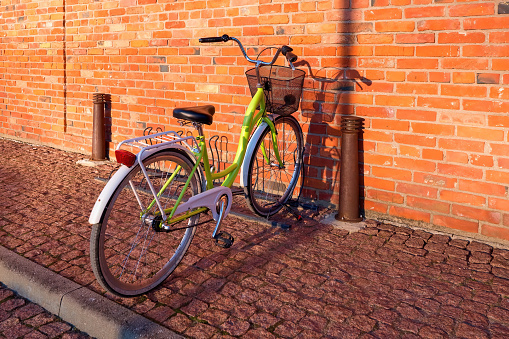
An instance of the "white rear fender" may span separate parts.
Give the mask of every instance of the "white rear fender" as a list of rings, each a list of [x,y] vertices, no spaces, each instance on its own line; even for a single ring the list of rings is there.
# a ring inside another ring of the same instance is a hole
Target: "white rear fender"
[[[95,203],[89,218],[89,224],[96,224],[100,222],[103,212],[108,202],[116,189],[123,179],[127,176],[131,169],[123,164],[117,171],[110,179],[105,186],[97,199]]]
[[[90,215],[89,220],[89,224],[96,224],[100,222],[103,215],[105,209],[109,201],[110,201],[118,186],[136,165],[136,162],[132,167],[128,167],[123,164],[117,171],[109,180],[103,189],[96,201]],[[161,150],[156,148],[143,152],[140,161],[157,152]],[[177,144],[172,146],[172,148],[177,148],[189,153],[188,149]],[[200,167],[198,166],[197,170],[200,171],[199,176],[203,179],[203,174]],[[192,156],[189,158],[194,159]],[[204,184],[203,180],[201,184]]]
[[[267,122],[262,122],[257,128],[250,139],[247,147],[243,163],[242,162],[240,177],[240,183],[241,187],[246,187],[248,183],[249,167],[249,162],[255,150],[257,142],[263,132],[265,128],[269,128]]]

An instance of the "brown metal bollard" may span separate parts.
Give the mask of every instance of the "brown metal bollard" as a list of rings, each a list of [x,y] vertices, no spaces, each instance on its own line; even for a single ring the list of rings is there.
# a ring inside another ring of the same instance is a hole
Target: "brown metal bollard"
[[[340,178],[339,206],[338,213],[334,219],[347,222],[358,222],[362,220],[360,216],[359,195],[359,178],[358,135],[361,130],[364,118],[348,116],[342,118],[341,125],[342,134],[341,155]]]
[[[92,160],[98,161],[106,159],[105,128],[104,120],[105,102],[106,95],[102,93],[94,93],[93,96],[94,107],[93,112],[93,125],[92,148]]]

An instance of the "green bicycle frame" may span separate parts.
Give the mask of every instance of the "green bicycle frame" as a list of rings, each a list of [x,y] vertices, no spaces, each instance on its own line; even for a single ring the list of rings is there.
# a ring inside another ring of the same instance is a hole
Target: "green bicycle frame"
[[[200,151],[196,153],[196,162],[182,191],[177,199],[175,206],[164,210],[165,215],[169,213],[166,224],[170,224],[182,221],[195,215],[203,212],[208,209],[203,207],[184,213],[173,219],[176,210],[183,198],[184,194],[190,183],[191,179],[201,162],[203,162],[207,190],[213,188],[213,181],[220,178],[226,177],[221,186],[230,187],[233,185],[234,181],[237,176],[243,162],[248,143],[255,126],[259,126],[263,120],[270,127],[276,159],[281,167],[282,161],[279,152],[277,142],[277,134],[274,124],[271,119],[267,117],[264,93],[263,88],[258,88],[256,93],[253,97],[245,113],[243,124],[241,129],[240,138],[237,150],[233,163],[221,172],[215,173],[211,172],[205,139],[202,135],[197,137]],[[165,183],[158,194],[158,198],[164,192],[174,178],[179,169],[178,166],[176,170]],[[149,205],[144,213],[150,210],[156,203],[155,198]],[[269,162],[263,143],[262,146],[262,152],[266,161]],[[258,106],[261,108],[256,112]]]

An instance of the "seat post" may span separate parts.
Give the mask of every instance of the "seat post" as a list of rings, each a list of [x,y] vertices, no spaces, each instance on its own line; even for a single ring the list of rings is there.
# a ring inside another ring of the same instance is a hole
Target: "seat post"
[[[198,132],[199,136],[202,137],[204,136],[203,131],[202,124],[200,123],[193,122],[193,125]]]

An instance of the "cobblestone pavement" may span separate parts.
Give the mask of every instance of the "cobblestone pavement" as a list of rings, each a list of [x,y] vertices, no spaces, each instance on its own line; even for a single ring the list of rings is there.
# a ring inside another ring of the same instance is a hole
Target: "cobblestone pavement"
[[[91,337],[83,333],[78,331],[69,324],[63,321],[59,318],[49,313],[44,309],[37,305],[19,296],[0,283],[0,338],[13,338],[40,339],[51,338],[74,339],[86,339]]]
[[[371,222],[362,231],[351,233],[310,220],[300,223],[293,222],[288,231],[229,215],[223,227],[235,237],[235,244],[229,249],[218,248],[211,239],[213,225],[200,226],[187,255],[173,275],[156,290],[138,298],[123,299],[104,294],[109,298],[187,337],[206,338],[225,338],[235,336],[250,338],[300,337],[305,338],[365,338],[422,337],[509,338],[509,251],[479,242],[462,240],[450,236]],[[33,146],[0,139],[0,239],[0,244],[60,274],[99,293],[105,293],[95,280],[89,262],[89,235],[88,214],[104,183],[93,178],[108,176],[113,165],[90,168],[75,165],[83,156],[46,147]],[[246,212],[240,199],[233,210]]]

